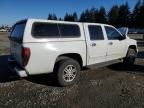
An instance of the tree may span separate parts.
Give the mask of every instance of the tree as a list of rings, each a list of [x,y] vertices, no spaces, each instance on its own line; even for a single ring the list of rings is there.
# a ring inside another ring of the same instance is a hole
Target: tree
[[[74,22],[78,22],[78,16],[76,12],[73,13]]]
[[[0,28],[0,29],[4,29],[5,27],[3,24]]]
[[[67,13],[66,14],[64,18],[64,21],[74,21],[74,19],[72,15]]]
[[[139,25],[139,18],[138,17],[140,16],[138,16],[141,3],[141,0],[138,0],[138,1],[135,6],[134,8],[133,15],[132,13],[133,20],[132,20],[135,28],[137,28]]]
[[[136,5],[133,12],[133,20],[134,24],[133,22],[135,28],[143,28],[144,26],[144,0],[142,4],[141,0],[139,0]]]
[[[52,19],[54,20],[58,20],[57,16],[54,14],[53,15]]]
[[[139,12],[138,18],[139,24],[138,22],[139,26],[137,27],[142,28],[144,28],[144,4],[140,7]]]
[[[117,26],[118,19],[119,15],[119,7],[116,5],[114,5],[110,10],[108,14],[108,20],[109,24],[114,25],[112,26]]]
[[[89,10],[87,8],[84,13],[85,15],[85,22],[93,22],[91,20],[91,16]]]
[[[60,16],[59,21],[63,21],[63,20]]]
[[[89,20],[87,21],[94,23],[98,22],[97,21],[98,11],[96,8],[91,8],[91,10],[89,12],[89,16],[87,16]]]
[[[86,19],[85,12],[82,12],[80,16],[79,22],[86,22]]]
[[[54,14],[49,14],[48,16],[48,20],[57,20],[57,16]]]
[[[78,21],[83,22],[90,22],[95,23],[97,19],[98,11],[97,9],[93,8],[89,9],[91,10],[87,9],[83,12],[82,13],[80,16],[80,20]]]
[[[77,22],[78,21],[78,17],[76,12],[72,13],[74,14],[68,14],[67,12],[64,18],[64,21],[68,21]]]
[[[130,22],[131,18],[131,14],[129,8],[128,3],[121,5],[119,9],[119,13],[118,22],[118,27],[120,27],[124,26],[129,27]]]
[[[52,20],[52,14],[49,14],[48,16],[48,20]]]
[[[102,6],[98,12],[97,18],[96,22],[101,23],[107,23],[107,18],[105,17],[107,17],[105,8],[103,7]]]

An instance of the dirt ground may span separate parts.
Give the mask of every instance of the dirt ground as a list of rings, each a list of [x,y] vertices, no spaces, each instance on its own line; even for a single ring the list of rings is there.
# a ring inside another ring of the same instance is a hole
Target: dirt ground
[[[50,75],[45,75],[35,76],[23,79],[21,79],[14,73],[10,72],[8,66],[7,59],[9,55],[9,42],[7,38],[8,34],[4,33],[0,33],[0,90],[0,108],[37,108],[41,107],[52,108],[82,108],[80,107],[87,108],[144,108],[144,47],[139,47],[140,51],[137,59],[135,65],[131,66],[127,66],[121,63],[116,64],[96,69],[91,69],[82,71],[81,80],[76,84],[74,86],[62,88],[57,85],[54,78]]]

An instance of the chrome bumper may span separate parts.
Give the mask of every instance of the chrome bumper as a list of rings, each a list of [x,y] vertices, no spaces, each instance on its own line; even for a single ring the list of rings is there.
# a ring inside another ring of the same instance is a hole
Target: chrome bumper
[[[11,57],[9,57],[8,60],[9,65],[9,69],[13,72],[16,72],[19,77],[27,77],[28,75],[26,71],[23,69],[19,67],[21,66],[18,66],[15,60]]]

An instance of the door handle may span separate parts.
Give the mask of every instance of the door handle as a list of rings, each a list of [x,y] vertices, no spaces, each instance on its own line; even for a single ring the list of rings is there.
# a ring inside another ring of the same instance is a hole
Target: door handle
[[[92,43],[91,46],[94,47],[96,46],[96,43]]]
[[[113,45],[113,42],[110,42],[107,44],[112,45]]]

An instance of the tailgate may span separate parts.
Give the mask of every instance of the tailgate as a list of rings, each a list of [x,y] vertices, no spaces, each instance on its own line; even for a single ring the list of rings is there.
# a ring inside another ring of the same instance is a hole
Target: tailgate
[[[23,61],[22,54],[23,46],[22,48],[23,42],[23,37],[25,29],[26,24],[26,20],[24,21],[19,22],[14,25],[11,33],[9,38],[10,40],[10,51],[13,58],[14,56],[14,58],[22,67]]]
[[[10,41],[10,51],[13,58],[14,56],[14,58],[22,67],[22,44],[18,43],[14,41]]]

